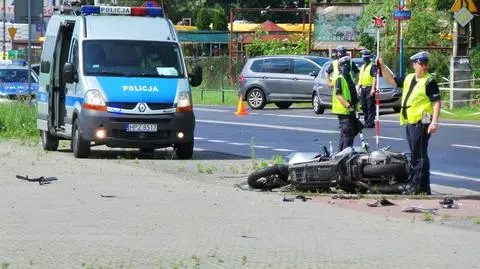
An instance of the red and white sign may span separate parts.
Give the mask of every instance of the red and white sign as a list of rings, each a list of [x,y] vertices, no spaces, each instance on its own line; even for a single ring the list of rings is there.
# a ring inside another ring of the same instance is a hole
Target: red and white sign
[[[46,6],[45,8],[44,6],[43,12],[45,17],[50,17],[54,15],[54,11],[53,6]]]
[[[377,17],[372,17],[372,23],[375,27],[379,28],[383,28],[385,25],[385,17],[381,16],[375,16]]]

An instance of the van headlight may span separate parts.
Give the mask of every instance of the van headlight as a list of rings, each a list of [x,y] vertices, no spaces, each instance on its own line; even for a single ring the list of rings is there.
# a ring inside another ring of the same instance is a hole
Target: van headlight
[[[102,93],[98,90],[90,90],[85,93],[84,100],[84,102],[82,106],[85,110],[86,109],[101,111],[107,111],[105,100]]]
[[[189,112],[193,111],[192,105],[190,92],[182,91],[184,92],[180,92],[179,97],[177,103],[177,107],[176,111],[179,112]]]

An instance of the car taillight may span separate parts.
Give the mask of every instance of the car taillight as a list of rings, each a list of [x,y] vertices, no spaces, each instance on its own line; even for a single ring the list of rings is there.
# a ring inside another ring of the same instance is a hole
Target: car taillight
[[[245,80],[245,77],[242,75],[240,75],[239,78],[239,82],[241,82]]]

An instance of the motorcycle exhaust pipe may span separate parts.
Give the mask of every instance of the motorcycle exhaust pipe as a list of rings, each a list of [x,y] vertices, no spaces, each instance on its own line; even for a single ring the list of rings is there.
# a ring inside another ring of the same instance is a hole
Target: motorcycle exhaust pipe
[[[367,189],[373,193],[382,194],[400,194],[406,190],[406,188],[405,183],[387,184],[383,184],[369,185],[363,182],[357,182],[359,181],[355,182],[354,183],[358,186]]]

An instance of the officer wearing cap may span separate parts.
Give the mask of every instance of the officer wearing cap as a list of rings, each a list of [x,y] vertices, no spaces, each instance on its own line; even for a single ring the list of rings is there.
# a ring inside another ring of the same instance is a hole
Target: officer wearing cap
[[[362,50],[361,52],[364,63],[360,66],[359,76],[357,86],[359,90],[360,100],[361,105],[364,116],[365,126],[367,128],[372,128],[376,125],[374,123],[375,103],[375,99],[374,97],[375,91],[372,87],[376,72],[376,68],[375,67],[370,59],[371,54],[370,50]]]
[[[405,194],[418,193],[422,193],[431,194],[430,183],[430,164],[428,154],[428,142],[431,135],[437,131],[437,127],[441,106],[441,99],[438,85],[428,70],[429,54],[425,50],[412,56],[410,59],[412,61],[415,72],[407,75],[404,79],[400,78],[394,79],[392,74],[387,69],[380,58],[379,61],[382,73],[386,80],[390,83],[403,88],[401,103],[400,121],[401,125],[405,125],[407,138],[411,152],[411,158],[413,169],[409,185]]]
[[[332,113],[338,115],[340,131],[339,152],[346,148],[353,146],[355,136],[359,133],[363,126],[356,116],[356,112],[360,110],[359,102],[354,83],[350,75],[350,66],[351,60],[349,56],[344,56],[338,60],[339,66],[339,75],[334,78],[332,97]]]
[[[335,79],[339,74],[340,73],[339,68],[338,60],[334,60],[331,65],[330,65],[326,71],[326,77],[327,81],[331,81],[330,82],[333,87],[333,82]],[[348,63],[350,67],[350,71],[349,74],[353,80],[351,81],[355,81],[355,77],[359,72],[358,68],[350,59]],[[337,59],[339,59],[346,56],[346,52],[347,50],[345,46],[340,45],[336,47],[337,55]],[[331,76],[331,75],[333,71],[333,76]]]

